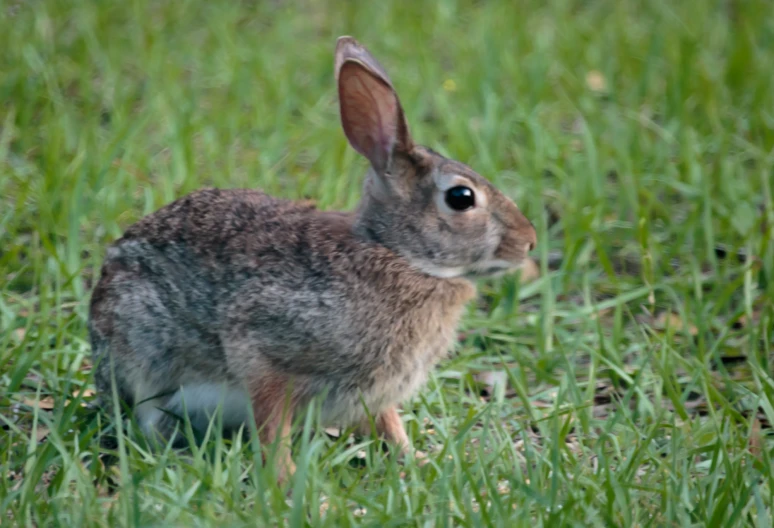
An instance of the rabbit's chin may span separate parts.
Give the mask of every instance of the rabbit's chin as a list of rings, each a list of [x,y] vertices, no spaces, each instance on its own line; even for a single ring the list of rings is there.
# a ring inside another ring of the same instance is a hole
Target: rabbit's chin
[[[494,260],[479,263],[469,266],[456,266],[448,267],[433,265],[421,265],[420,269],[424,272],[434,277],[451,279],[452,278],[465,278],[471,280],[500,277],[511,272],[515,271],[522,266],[523,261],[517,262],[513,262],[502,260]]]
[[[522,266],[523,262],[514,263],[512,262],[500,260],[481,263],[473,266],[468,269],[464,276],[469,279],[472,280],[500,277],[509,273],[513,272]]]

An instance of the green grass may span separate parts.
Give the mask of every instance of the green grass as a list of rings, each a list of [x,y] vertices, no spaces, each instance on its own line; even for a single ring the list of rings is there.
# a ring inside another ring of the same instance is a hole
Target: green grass
[[[350,526],[697,526],[772,525],[774,442],[769,429],[774,420],[774,201],[774,13],[768,0],[540,1],[308,2],[72,2],[0,1],[0,526]],[[212,436],[199,450],[149,453],[129,421],[122,424],[81,404],[93,400],[86,323],[89,293],[107,244],[139,217],[200,186],[257,187],[287,198],[314,197],[322,209],[353,207],[366,163],[347,145],[336,112],[332,50],[340,34],[351,34],[370,47],[393,76],[416,140],[468,163],[510,195],[538,227],[540,279],[522,285],[517,276],[480,284],[480,301],[469,307],[459,346],[403,414],[415,445],[431,454],[430,465],[400,464],[370,439],[332,439],[315,426],[315,412],[299,417],[294,455],[299,468],[289,499],[260,464],[256,446]],[[120,425],[118,448],[101,447],[101,439]]]

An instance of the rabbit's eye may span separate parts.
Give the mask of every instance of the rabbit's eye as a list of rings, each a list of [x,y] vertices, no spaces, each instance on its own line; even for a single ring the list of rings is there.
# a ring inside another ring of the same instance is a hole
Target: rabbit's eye
[[[464,211],[475,206],[475,198],[474,193],[470,188],[463,186],[456,186],[446,190],[445,200],[448,206],[455,211]]]

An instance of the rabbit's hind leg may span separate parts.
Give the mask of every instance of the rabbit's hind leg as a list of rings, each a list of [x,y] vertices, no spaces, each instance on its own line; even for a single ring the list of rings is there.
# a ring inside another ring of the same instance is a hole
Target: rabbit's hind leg
[[[291,427],[294,409],[297,404],[297,397],[300,386],[293,387],[292,382],[288,377],[278,373],[270,372],[265,373],[249,381],[248,386],[253,407],[253,411],[260,442],[264,447],[271,448],[276,442],[275,465],[277,473],[277,478],[280,483],[286,482],[295,472],[295,465],[292,460],[291,453]]]
[[[167,291],[135,269],[130,261],[108,260],[103,269],[103,275],[93,293],[90,311],[89,326],[95,382],[100,403],[112,418],[116,417],[115,401],[116,395],[121,405],[131,409],[142,432],[166,443],[175,431],[178,420],[165,410],[170,399],[179,388],[182,377],[186,374],[190,359],[183,352],[194,349],[190,342],[184,342],[185,330],[173,316],[169,306],[176,306]]]

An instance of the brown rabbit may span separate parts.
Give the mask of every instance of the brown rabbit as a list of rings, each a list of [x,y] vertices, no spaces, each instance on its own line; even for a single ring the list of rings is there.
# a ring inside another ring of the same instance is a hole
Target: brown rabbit
[[[405,451],[411,447],[396,407],[419,390],[431,369],[450,349],[464,304],[475,295],[474,279],[515,269],[537,242],[535,229],[514,204],[474,170],[413,143],[398,97],[386,72],[367,50],[350,37],[341,37],[337,42],[335,66],[343,129],[352,147],[370,161],[360,205],[351,213],[317,211],[311,203],[280,200],[254,190],[201,190],[181,198],[134,224],[109,249],[91,301],[89,327],[98,388],[103,404],[110,404],[113,386],[124,403],[132,406],[143,431],[169,439],[176,427],[176,416],[186,411],[194,427],[206,427],[213,412],[220,407],[226,428],[238,428],[250,415],[250,404],[262,443],[280,441],[280,479],[293,470],[288,440],[292,414],[316,396],[322,396],[322,422],[339,426],[368,425],[366,409],[374,416],[378,433]]]

